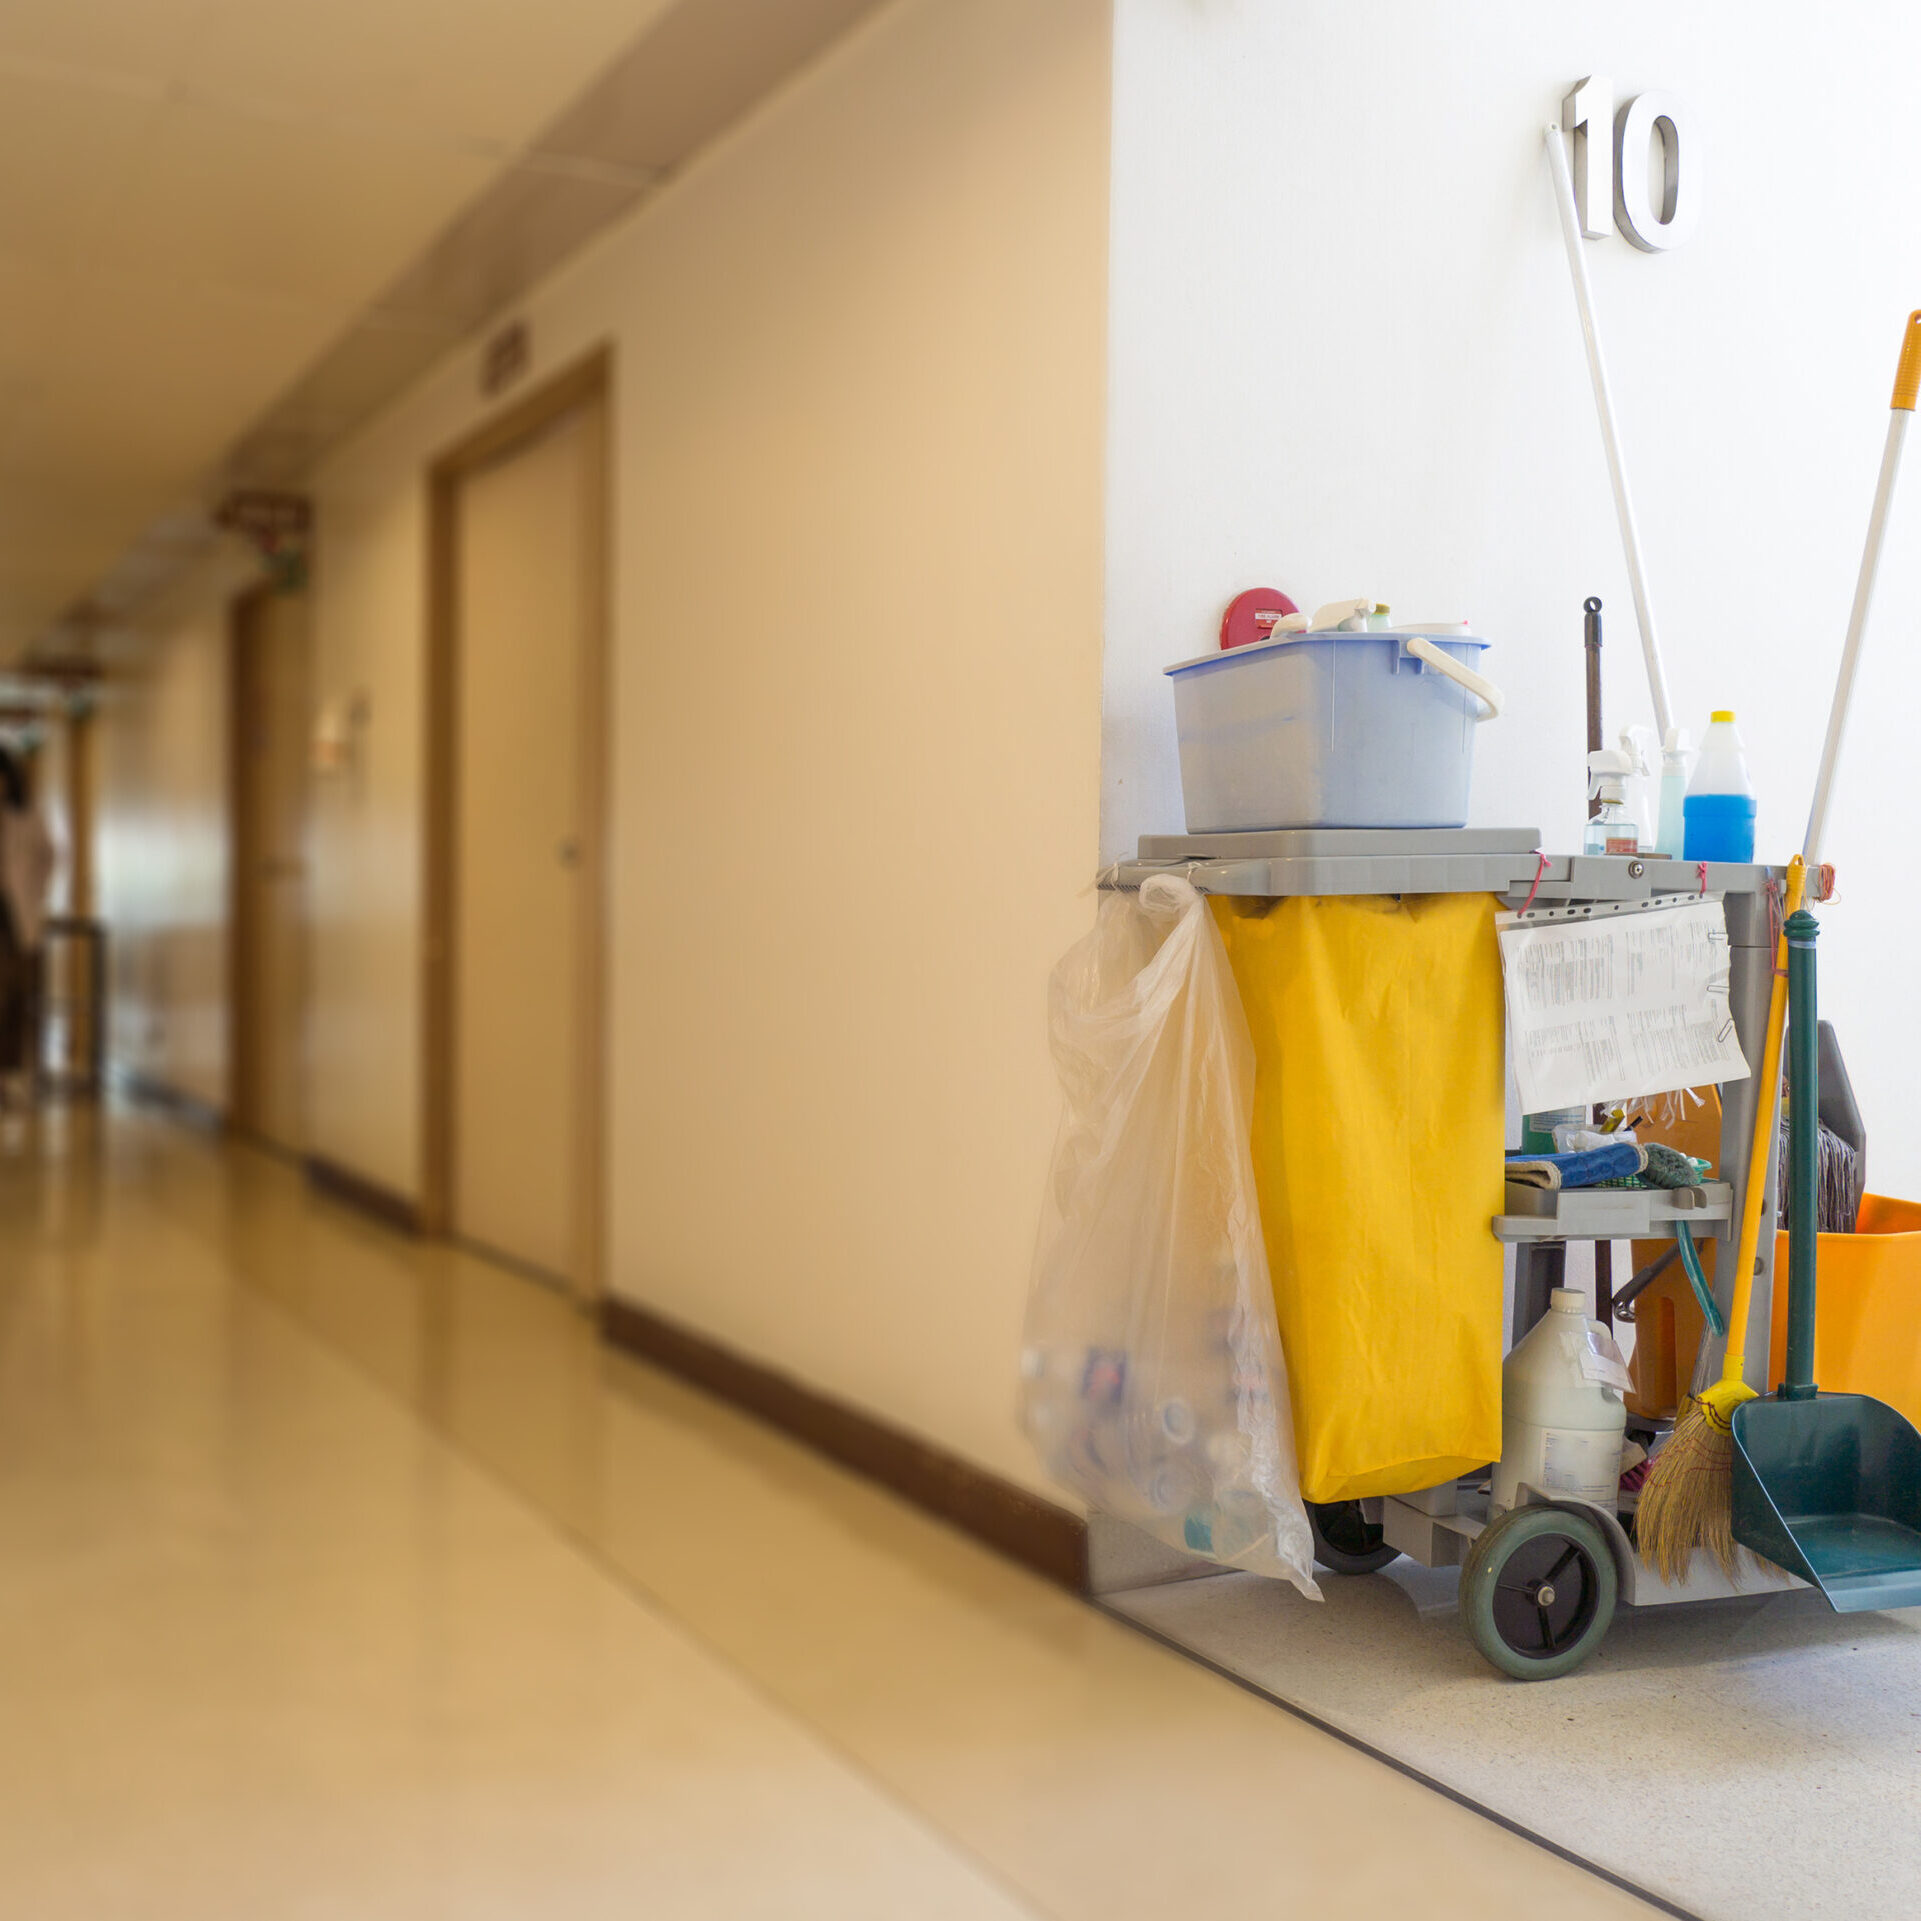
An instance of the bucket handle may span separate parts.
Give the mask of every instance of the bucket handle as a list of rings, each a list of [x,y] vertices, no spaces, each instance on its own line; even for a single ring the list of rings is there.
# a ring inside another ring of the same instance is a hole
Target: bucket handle
[[[1496,718],[1502,710],[1504,698],[1499,688],[1490,680],[1468,668],[1446,653],[1430,639],[1423,636],[1409,636],[1404,643],[1406,652],[1431,666],[1475,696],[1483,705],[1476,717],[1479,722]]]

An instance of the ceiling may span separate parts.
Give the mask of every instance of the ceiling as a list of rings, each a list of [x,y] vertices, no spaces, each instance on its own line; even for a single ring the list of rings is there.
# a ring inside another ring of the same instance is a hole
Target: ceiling
[[[120,601],[205,536],[199,507],[218,478],[285,479],[487,315],[642,196],[688,153],[874,2],[870,0],[7,0],[0,4],[0,663],[15,661],[67,611],[104,588]]]

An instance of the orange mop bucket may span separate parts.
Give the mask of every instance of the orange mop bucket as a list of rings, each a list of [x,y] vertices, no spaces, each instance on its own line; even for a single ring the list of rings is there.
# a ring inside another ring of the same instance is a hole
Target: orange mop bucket
[[[1858,1393],[1884,1401],[1912,1422],[1921,1423],[1921,1204],[1867,1193],[1863,1198],[1855,1233],[1817,1235],[1818,1289],[1814,1359],[1816,1383],[1825,1391]],[[1789,1291],[1777,1287],[1774,1298],[1770,1352],[1770,1383],[1783,1377]],[[1777,1238],[1777,1270],[1785,1273],[1786,1235]]]
[[[1911,1421],[1921,1425],[1921,1204],[1869,1193],[1863,1197],[1854,1234],[1826,1233],[1817,1236],[1818,1290],[1814,1377],[1823,1391],[1860,1393],[1886,1402]],[[1672,1415],[1686,1392],[1704,1324],[1685,1279],[1671,1271],[1651,1282],[1635,1303],[1632,1410],[1651,1416]],[[1784,1376],[1788,1290],[1778,1286],[1774,1296],[1769,1366],[1769,1384]],[[1777,1234],[1777,1273],[1786,1273],[1787,1236]],[[1703,1243],[1704,1265],[1713,1250]]]

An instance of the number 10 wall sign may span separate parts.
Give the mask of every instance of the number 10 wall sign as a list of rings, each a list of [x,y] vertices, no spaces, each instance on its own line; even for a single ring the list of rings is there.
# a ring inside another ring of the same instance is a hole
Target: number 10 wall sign
[[[1665,90],[1645,92],[1616,108],[1611,81],[1596,74],[1575,85],[1563,102],[1562,123],[1571,136],[1574,185],[1582,232],[1591,239],[1604,236],[1611,221],[1625,239],[1648,253],[1673,249],[1690,237],[1698,217],[1698,146],[1684,102]],[[1594,152],[1598,133],[1604,154],[1611,135],[1611,165]],[[1659,193],[1655,193],[1658,140]]]

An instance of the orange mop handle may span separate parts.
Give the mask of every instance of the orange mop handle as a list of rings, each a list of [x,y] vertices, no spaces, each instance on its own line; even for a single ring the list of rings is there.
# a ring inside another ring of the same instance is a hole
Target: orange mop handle
[[[1787,998],[1785,919],[1803,904],[1806,868],[1798,855],[1788,864],[1782,932],[1776,940],[1766,1037],[1757,1086],[1754,1133],[1747,1172],[1736,1272],[1721,1384],[1743,1384],[1745,1348],[1754,1275],[1757,1263],[1762,1212],[1777,1129],[1782,1046]],[[1921,354],[1916,353],[1917,379],[1921,379]]]

